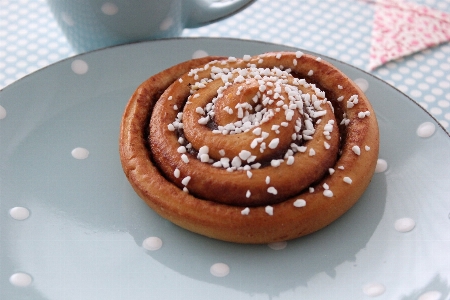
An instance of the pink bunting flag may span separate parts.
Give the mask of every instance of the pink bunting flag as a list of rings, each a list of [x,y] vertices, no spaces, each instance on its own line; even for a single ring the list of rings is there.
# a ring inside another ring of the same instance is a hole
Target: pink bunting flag
[[[372,70],[380,66],[389,61],[405,56],[450,40],[450,14],[429,8],[429,7],[399,0],[377,0],[374,5],[376,5],[370,53],[370,57],[369,68]]]

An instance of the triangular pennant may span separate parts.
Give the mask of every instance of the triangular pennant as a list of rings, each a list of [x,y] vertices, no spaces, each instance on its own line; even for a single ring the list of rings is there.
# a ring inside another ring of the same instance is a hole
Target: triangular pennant
[[[405,56],[450,40],[450,14],[429,8],[429,7],[413,3],[396,0],[377,0],[376,4],[374,22],[372,33],[369,68],[372,70],[389,61]]]

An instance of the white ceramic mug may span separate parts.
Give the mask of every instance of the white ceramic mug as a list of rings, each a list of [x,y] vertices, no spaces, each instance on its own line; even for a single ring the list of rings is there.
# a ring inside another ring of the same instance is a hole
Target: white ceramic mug
[[[179,36],[184,28],[195,27],[211,22],[229,15],[245,6],[253,0],[233,0],[225,2],[220,2],[208,0],[47,0],[50,7],[60,27],[76,52],[83,52],[114,45],[145,40],[174,37]]]

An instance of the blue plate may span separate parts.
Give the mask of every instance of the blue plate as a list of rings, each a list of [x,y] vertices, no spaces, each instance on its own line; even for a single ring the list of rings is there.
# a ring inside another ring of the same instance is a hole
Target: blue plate
[[[269,51],[298,50],[287,46],[233,39],[187,38],[138,43],[109,48],[75,56],[35,72],[0,91],[0,292],[3,299],[300,299],[364,299],[376,296],[381,299],[448,299],[450,291],[450,139],[448,133],[421,107],[393,87],[371,75],[344,63],[323,57],[338,67],[364,89],[377,114],[381,133],[380,165],[366,193],[350,211],[325,229],[303,238],[273,245],[240,245],[213,240],[186,231],[159,217],[134,193],[122,171],[118,151],[119,126],[123,109],[136,87],[148,77],[179,62],[204,54],[240,57]]]

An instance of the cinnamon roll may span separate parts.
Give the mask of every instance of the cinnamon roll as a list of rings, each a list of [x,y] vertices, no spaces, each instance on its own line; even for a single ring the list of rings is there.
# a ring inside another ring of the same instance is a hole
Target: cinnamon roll
[[[255,56],[246,55],[240,59],[232,57],[209,57],[187,61],[156,74],[141,84],[131,97],[122,118],[119,146],[123,170],[137,194],[161,216],[186,229],[212,238],[239,243],[267,243],[288,240],[312,233],[330,224],[353,206],[367,188],[376,166],[379,144],[378,127],[375,114],[367,98],[354,82],[332,65],[319,58],[298,51],[269,53]]]

